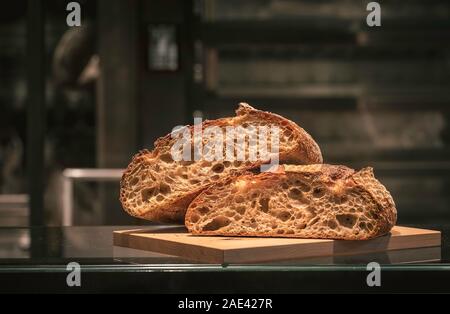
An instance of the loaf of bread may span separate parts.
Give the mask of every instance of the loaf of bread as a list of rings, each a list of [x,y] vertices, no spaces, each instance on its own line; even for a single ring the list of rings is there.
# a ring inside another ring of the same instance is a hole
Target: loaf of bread
[[[372,168],[367,168],[357,171],[344,166],[338,166],[321,164],[303,166],[287,165],[280,167],[278,173],[263,173],[257,174],[247,173],[234,178],[226,178],[199,194],[191,203],[186,213],[185,224],[191,233],[200,235],[287,237],[357,240],[369,239],[383,235],[389,232],[396,222],[397,216],[394,202],[389,192],[374,176]]]
[[[234,161],[220,160],[209,161],[204,158],[196,160],[184,161],[175,161],[171,150],[176,140],[170,134],[157,140],[153,151],[144,150],[134,156],[123,175],[121,182],[120,199],[124,209],[132,216],[159,222],[183,222],[188,205],[203,190],[222,179],[247,170],[256,168],[268,161],[263,159],[255,160]],[[279,130],[279,163],[312,164],[322,163],[322,156],[319,147],[309,134],[295,123],[278,115],[258,110],[242,102],[236,112],[236,116],[203,122],[201,126],[202,131],[207,127],[217,127],[221,129],[239,126],[246,127],[277,126]],[[188,126],[187,131],[193,134],[195,126]],[[208,138],[203,138],[203,145],[207,145]]]

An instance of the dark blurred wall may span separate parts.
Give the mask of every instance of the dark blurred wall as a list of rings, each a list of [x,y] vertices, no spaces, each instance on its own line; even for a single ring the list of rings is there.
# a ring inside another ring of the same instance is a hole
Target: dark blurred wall
[[[138,15],[138,1],[99,0],[98,37],[99,45],[100,75],[97,87],[97,150],[98,154],[97,166],[103,168],[125,167],[130,157],[137,150],[137,137],[139,125],[137,116],[139,83],[138,78]]]
[[[189,101],[190,79],[192,72],[193,44],[191,35],[194,25],[190,23],[193,8],[192,1],[176,0],[162,1],[150,0],[141,2],[139,29],[140,33],[140,66],[139,70],[140,104],[140,115],[139,119],[141,127],[140,141],[141,147],[150,148],[157,137],[163,136],[168,133],[177,125],[191,123],[188,119],[190,107]],[[150,69],[148,64],[149,44],[149,29],[153,26],[161,24],[175,26],[178,45],[178,69],[171,71],[159,71]]]

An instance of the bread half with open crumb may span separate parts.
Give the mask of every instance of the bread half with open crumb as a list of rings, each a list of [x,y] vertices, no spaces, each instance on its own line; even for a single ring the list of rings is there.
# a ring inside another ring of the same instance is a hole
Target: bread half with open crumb
[[[226,179],[203,191],[190,205],[186,214],[185,223],[191,233],[199,235],[286,237],[361,240],[374,238],[388,233],[396,223],[397,215],[394,202],[389,192],[374,176],[372,168],[366,168],[356,171],[347,167],[322,164],[303,166],[285,165],[276,173],[245,174],[236,178]]]
[[[171,154],[171,148],[177,140],[168,135],[157,140],[153,151],[145,150],[134,156],[123,175],[121,182],[120,199],[124,209],[132,216],[159,222],[178,222],[183,223],[186,210],[190,202],[202,191],[214,183],[235,173],[258,167],[268,160],[246,161],[208,161],[204,158],[194,161],[174,161]],[[309,164],[322,163],[322,156],[319,147],[308,133],[292,121],[275,114],[258,110],[242,102],[236,112],[236,116],[216,120],[204,121],[201,126],[203,131],[206,127],[219,127],[222,131],[228,126],[256,127],[263,126],[277,126],[280,131],[279,142],[279,162],[299,164]],[[194,126],[189,126],[187,130],[193,135]],[[206,145],[208,140],[203,137],[203,144]]]

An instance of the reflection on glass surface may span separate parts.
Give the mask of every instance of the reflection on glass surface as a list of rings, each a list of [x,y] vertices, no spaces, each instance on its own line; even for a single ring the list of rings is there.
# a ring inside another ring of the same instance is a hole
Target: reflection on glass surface
[[[150,252],[122,247],[114,246],[112,242],[112,235],[114,230],[129,230],[136,226],[87,226],[82,227],[26,228],[0,228],[0,265],[26,265],[30,266],[49,265],[64,265],[69,261],[79,261],[83,266],[93,265],[111,267],[107,265],[130,265],[171,269],[180,266],[188,266],[192,270],[214,264],[201,263],[155,252]],[[218,265],[214,267],[227,268],[237,266],[241,269],[247,269],[271,267],[300,267],[306,271],[309,267],[325,266],[330,267],[349,267],[365,265],[372,261],[377,261],[381,264],[401,267],[411,264],[419,266],[429,264],[439,267],[450,263],[447,232],[448,226],[443,229],[443,242],[442,247],[435,247],[388,251],[364,254],[339,256],[330,256],[260,263],[253,263],[242,265]],[[174,226],[150,226],[145,228],[149,232],[163,231]],[[33,255],[30,244],[41,248],[43,254]]]

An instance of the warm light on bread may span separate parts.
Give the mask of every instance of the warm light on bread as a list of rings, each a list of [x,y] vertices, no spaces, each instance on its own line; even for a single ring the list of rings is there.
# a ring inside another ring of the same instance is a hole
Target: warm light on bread
[[[145,150],[134,156],[123,175],[121,182],[120,199],[124,209],[132,216],[159,222],[183,222],[186,210],[190,202],[201,192],[206,188],[223,179],[250,169],[257,169],[265,160],[249,161],[205,160],[175,161],[170,151],[176,141],[169,135],[157,140],[153,151]],[[201,129],[213,126],[222,129],[232,126],[276,126],[280,130],[278,158],[280,163],[310,164],[322,162],[322,155],[318,146],[308,133],[292,121],[275,114],[258,110],[241,102],[234,117],[202,122]],[[187,130],[194,134],[194,127],[190,126]],[[207,145],[207,140],[203,139],[203,145]]]
[[[284,165],[278,173],[245,174],[238,177],[225,179],[202,192],[190,205],[186,215],[185,224],[191,233],[201,235],[248,236],[318,238],[331,239],[362,240],[377,237],[388,233],[395,224],[397,216],[395,205],[390,193],[374,176],[372,168],[365,168],[359,171],[342,166],[320,164],[305,166]]]

